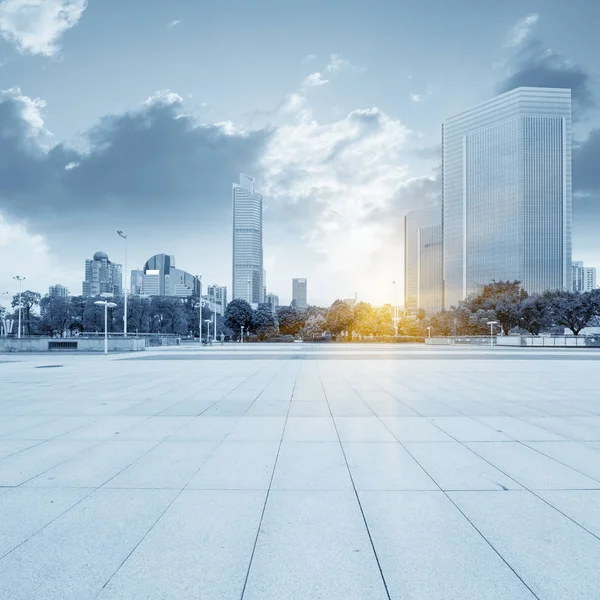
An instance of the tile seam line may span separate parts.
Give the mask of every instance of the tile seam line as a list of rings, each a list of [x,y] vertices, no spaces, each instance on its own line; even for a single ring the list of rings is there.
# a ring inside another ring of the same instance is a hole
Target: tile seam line
[[[342,453],[347,471],[352,485],[352,487],[369,541],[378,569],[381,580],[388,600],[392,600],[386,579],[383,570],[374,542],[368,523],[349,465],[347,457],[341,439],[337,425],[332,413],[327,394],[322,381],[319,365],[317,364],[316,368],[319,375],[319,381],[324,394],[336,434],[338,439],[338,443]],[[362,398],[361,397],[362,404],[366,404]]]
[[[297,381],[301,368],[301,362],[299,367],[296,371],[296,375],[290,401],[280,439],[269,483],[268,489],[267,489],[258,525],[257,530],[247,568],[240,596],[240,600],[243,600],[246,591],[253,562],[260,535],[261,529],[275,474],[286,429],[289,417],[290,408],[292,403]],[[271,380],[271,381],[275,378],[275,374]],[[278,373],[281,369],[281,366],[278,371]]]
[[[459,512],[484,541],[517,578],[536,600],[541,600],[539,596],[535,593],[516,570],[509,563],[499,551],[495,547],[482,532],[467,516],[457,505],[449,495],[446,490],[442,489],[438,482],[434,478],[421,464],[405,445],[396,436],[381,418],[368,406],[373,414],[392,435],[410,456],[429,477],[444,495]],[[441,429],[434,424],[438,429],[444,433]]]

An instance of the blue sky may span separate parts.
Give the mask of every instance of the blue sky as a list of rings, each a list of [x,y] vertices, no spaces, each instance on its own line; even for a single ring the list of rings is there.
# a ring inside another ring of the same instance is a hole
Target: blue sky
[[[100,248],[121,263],[122,249],[116,228],[130,233],[130,268],[139,267],[154,252],[175,253],[179,268],[202,273],[207,281],[231,285],[230,187],[240,171],[250,170],[265,198],[265,257],[268,289],[290,300],[292,276],[309,278],[309,301],[323,304],[354,295],[377,304],[392,300],[392,279],[402,280],[402,218],[406,211],[438,201],[440,125],[446,117],[490,97],[507,84],[574,85],[577,150],[575,154],[574,257],[600,267],[600,252],[595,241],[598,222],[600,127],[598,70],[600,6],[591,0],[530,2],[434,1],[416,3],[307,1],[302,3],[224,1],[217,3],[141,0],[1,0],[0,11],[0,157],[0,251],[14,258],[0,266],[0,288],[9,288],[16,272],[26,276],[35,290],[60,281],[79,294],[84,260]]]

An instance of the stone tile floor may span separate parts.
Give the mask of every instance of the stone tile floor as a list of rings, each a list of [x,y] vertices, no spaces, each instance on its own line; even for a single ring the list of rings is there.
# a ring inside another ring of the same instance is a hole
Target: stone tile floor
[[[495,350],[310,346],[170,349],[131,356],[32,355],[4,357],[0,369],[0,598],[8,600],[192,600],[358,600],[397,599],[440,600],[491,599],[589,600],[600,597],[600,352]]]

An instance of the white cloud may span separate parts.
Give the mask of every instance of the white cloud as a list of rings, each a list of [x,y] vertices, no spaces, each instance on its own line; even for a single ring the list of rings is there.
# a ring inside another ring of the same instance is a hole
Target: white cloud
[[[16,102],[20,109],[21,117],[28,125],[28,135],[32,138],[36,138],[38,143],[43,146],[44,142],[43,138],[53,136],[44,126],[44,120],[42,112],[46,106],[46,102],[39,98],[32,98],[23,94],[18,86],[4,90],[0,90],[0,101],[7,97]]]
[[[181,24],[181,20],[174,20],[167,24],[167,28],[172,28],[180,24]]]
[[[317,56],[313,54],[309,54],[303,58],[302,61],[303,64],[308,64],[313,62],[316,60]]]
[[[304,88],[315,87],[319,87],[328,84],[329,80],[323,78],[320,72],[311,73],[305,80],[303,86]]]
[[[53,260],[48,244],[43,236],[32,233],[25,222],[14,221],[10,222],[0,213],[0,255],[4,256],[11,255],[11,260],[0,261],[0,292],[10,291],[10,298],[19,290],[13,278],[16,274],[27,278],[22,284],[24,290],[30,288],[42,292],[55,282],[74,284],[73,280],[64,281],[64,273],[58,261]]]
[[[343,70],[360,70],[347,60],[343,58],[338,53],[332,53],[330,57],[329,63],[325,66],[325,71],[331,73],[337,73]]]
[[[410,96],[410,100],[415,103],[420,103],[426,101],[431,98],[433,91],[432,86],[428,85],[423,93],[413,93],[411,92]]]
[[[58,42],[63,33],[77,24],[87,6],[87,0],[1,0],[0,5],[0,34],[5,40],[15,43],[20,52],[50,56],[56,54],[59,50]]]
[[[168,89],[160,90],[156,92],[145,101],[145,105],[160,104],[167,105],[176,104],[180,104],[183,102],[183,98],[179,94],[172,91]]]
[[[529,36],[539,19],[539,14],[532,13],[521,19],[513,26],[509,32],[506,44],[507,47],[516,47],[522,44]]]
[[[306,108],[297,122],[279,127],[270,139],[261,163],[264,189],[261,190],[271,203],[306,216],[302,242],[307,248],[322,255],[319,268],[322,274],[324,288],[332,287],[331,278],[360,273],[367,285],[376,285],[377,270],[371,262],[374,253],[381,251],[382,246],[389,237],[388,224],[368,219],[374,210],[385,208],[392,202],[396,189],[408,179],[408,168],[401,163],[401,152],[405,146],[408,130],[401,122],[388,116],[376,108],[357,110],[332,123],[322,124],[311,118],[306,118]]]

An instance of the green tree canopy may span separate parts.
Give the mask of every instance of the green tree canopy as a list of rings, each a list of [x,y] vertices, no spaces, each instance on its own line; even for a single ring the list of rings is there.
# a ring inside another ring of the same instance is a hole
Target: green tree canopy
[[[242,326],[247,330],[252,325],[253,319],[253,312],[249,303],[242,299],[236,299],[231,302],[228,305],[225,312],[225,323],[234,331],[236,335],[240,332]]]
[[[282,335],[288,335],[297,336],[305,323],[306,315],[309,314],[307,310],[304,314],[296,308],[291,306],[282,306],[278,308],[277,314],[277,318],[279,326],[279,330]]]
[[[327,328],[332,334],[337,336],[344,331],[348,330],[352,323],[353,319],[353,309],[349,304],[341,300],[336,300],[327,312],[326,323]]]

